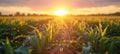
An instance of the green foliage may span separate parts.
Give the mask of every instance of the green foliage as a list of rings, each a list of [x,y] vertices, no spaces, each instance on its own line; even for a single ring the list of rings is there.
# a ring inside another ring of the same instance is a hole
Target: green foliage
[[[108,29],[107,34],[109,37],[118,36],[120,36],[119,32],[120,33],[119,29],[120,31],[120,22],[118,21],[110,24]]]
[[[32,53],[32,49],[30,49],[22,46],[20,47],[16,49],[15,48],[15,53],[13,54],[31,54]]]
[[[101,54],[103,54],[107,51],[108,47],[107,49],[108,44],[107,46],[109,38],[105,37],[102,37],[100,40],[100,44],[99,42],[100,46],[99,44],[100,49],[99,49]]]
[[[119,43],[120,45],[120,37],[112,37],[110,40],[110,44],[108,49],[108,53],[111,54],[119,54],[120,52],[119,47],[120,49]]]
[[[58,44],[52,42],[55,42],[54,37],[56,37],[58,33],[59,34],[58,36],[64,32],[69,33],[70,38],[72,38],[69,40],[73,40],[75,41],[74,44],[69,43],[68,45],[75,51],[82,48],[82,43],[85,43],[89,41],[92,43],[91,47],[91,51],[92,53],[109,54],[119,54],[120,52],[120,39],[119,35],[120,31],[120,23],[119,18],[107,17],[108,18],[104,17],[91,17],[91,18],[87,16],[88,17],[87,19],[81,16],[81,18],[80,19],[76,17],[75,16],[75,20],[71,21],[73,20],[68,21],[67,19],[62,20],[60,19],[56,21],[57,20],[52,20],[49,22],[47,22],[51,19],[44,19],[40,20],[40,18],[29,19],[27,18],[20,18],[20,19],[16,17],[17,18],[1,18],[0,21],[0,49],[4,50],[3,51],[2,53],[1,50],[0,53],[5,54],[45,54],[47,50],[50,47],[54,47],[51,45]],[[34,31],[33,35],[28,33],[32,31]],[[75,36],[75,39],[72,39],[73,36]],[[81,39],[83,39],[86,41],[81,41]],[[59,32],[62,30],[64,30],[63,32]],[[72,36],[73,32],[75,35]],[[55,50],[56,48],[58,49],[60,47],[56,47]],[[79,42],[77,39],[79,39],[80,38]],[[68,29],[69,31],[66,30]],[[61,22],[63,23],[60,23]],[[29,25],[31,26],[28,26]],[[61,41],[62,43],[62,40]]]
[[[13,47],[12,47],[8,38],[7,37],[4,45],[4,48],[5,54],[14,54],[14,52]]]
[[[52,40],[52,26],[47,28],[47,33],[48,31],[49,36],[43,35],[43,33],[41,32],[36,28],[32,26],[29,26],[34,29],[35,35],[31,36],[30,38],[30,42],[34,49],[33,51],[37,53],[35,54],[42,54],[40,53],[44,54],[47,48],[45,47],[49,46]]]

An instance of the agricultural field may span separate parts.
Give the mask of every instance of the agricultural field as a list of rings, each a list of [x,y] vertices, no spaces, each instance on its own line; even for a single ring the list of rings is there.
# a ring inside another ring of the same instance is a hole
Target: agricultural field
[[[120,52],[120,16],[60,16],[62,17],[58,16],[0,16],[0,54],[119,54]]]

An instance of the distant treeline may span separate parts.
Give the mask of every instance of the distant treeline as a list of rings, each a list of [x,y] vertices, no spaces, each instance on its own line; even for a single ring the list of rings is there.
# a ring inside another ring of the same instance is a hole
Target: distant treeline
[[[115,12],[115,13],[103,14],[91,14],[89,15],[96,16],[120,16],[120,12]]]
[[[30,13],[26,13],[28,14],[24,13],[17,12],[14,14],[5,14],[7,15],[3,14],[1,13],[3,12],[0,12],[0,16],[52,16],[50,15],[46,14],[42,14]],[[116,13],[103,14],[98,13],[100,14],[91,14],[88,16],[120,16],[120,12],[114,12]],[[76,16],[80,16],[82,15],[78,15]],[[73,16],[72,13],[71,16]],[[70,16],[69,14],[68,16]],[[82,16],[84,16],[83,14]]]
[[[14,14],[2,14],[2,12],[0,12],[0,16],[50,16],[47,14],[42,14],[30,13],[23,13],[17,12]]]

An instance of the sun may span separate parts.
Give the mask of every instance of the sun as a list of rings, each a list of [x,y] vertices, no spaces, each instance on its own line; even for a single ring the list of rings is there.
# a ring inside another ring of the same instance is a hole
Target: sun
[[[63,16],[69,13],[68,12],[68,11],[64,9],[59,9],[57,10],[53,13],[57,16]]]

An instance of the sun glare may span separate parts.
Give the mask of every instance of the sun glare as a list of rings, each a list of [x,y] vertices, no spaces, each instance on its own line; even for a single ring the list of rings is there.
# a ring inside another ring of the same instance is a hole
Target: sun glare
[[[57,16],[63,16],[69,13],[64,9],[60,9],[58,10],[57,10],[53,13]]]

